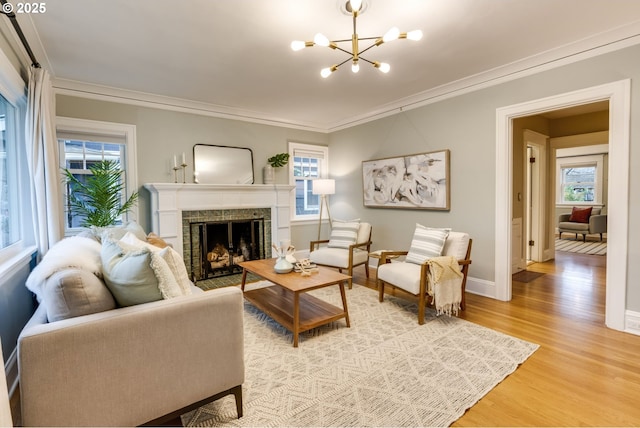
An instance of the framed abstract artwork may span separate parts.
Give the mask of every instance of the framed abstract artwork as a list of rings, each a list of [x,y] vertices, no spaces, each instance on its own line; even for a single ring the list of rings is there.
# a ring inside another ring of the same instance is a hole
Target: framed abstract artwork
[[[450,210],[450,188],[449,184],[450,162],[450,150],[443,150],[433,152],[413,154],[404,156],[362,161],[364,207],[445,210]]]

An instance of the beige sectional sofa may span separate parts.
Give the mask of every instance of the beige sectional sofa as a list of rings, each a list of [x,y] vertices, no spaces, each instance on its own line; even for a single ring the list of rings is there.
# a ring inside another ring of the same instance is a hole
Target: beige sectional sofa
[[[20,335],[18,349],[22,422],[24,426],[135,426],[150,422],[156,424],[225,395],[235,394],[239,418],[242,414],[241,386],[244,380],[243,333],[243,297],[239,288],[231,287],[204,292],[194,287],[185,295],[166,297],[138,304],[119,305],[120,297],[110,299],[100,287],[109,290],[104,278],[90,266],[80,266],[72,260],[82,258],[69,255],[69,265],[49,274],[35,273],[38,284],[28,283],[36,292],[40,303],[34,315]],[[140,250],[135,255],[146,254],[146,250]]]

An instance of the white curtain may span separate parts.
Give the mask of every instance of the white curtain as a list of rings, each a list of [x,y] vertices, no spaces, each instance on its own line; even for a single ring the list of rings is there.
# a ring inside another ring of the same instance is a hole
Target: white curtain
[[[49,74],[46,70],[31,66],[28,87],[27,113],[25,134],[27,158],[31,181],[32,207],[34,234],[40,257],[46,253],[50,246],[60,240],[63,234],[63,220],[61,186],[55,125],[55,102]]]

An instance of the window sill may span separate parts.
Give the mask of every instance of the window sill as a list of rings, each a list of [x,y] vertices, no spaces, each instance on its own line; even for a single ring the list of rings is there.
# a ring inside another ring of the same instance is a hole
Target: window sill
[[[30,263],[32,259],[34,254],[38,249],[34,246],[29,246],[18,251],[10,257],[0,263],[0,278],[4,278],[14,274],[17,270],[21,268]]]

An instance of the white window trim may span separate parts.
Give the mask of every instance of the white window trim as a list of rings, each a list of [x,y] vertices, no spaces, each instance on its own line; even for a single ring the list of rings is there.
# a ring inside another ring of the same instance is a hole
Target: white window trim
[[[288,144],[288,152],[290,156],[289,169],[289,184],[295,186],[295,181],[293,163],[294,152],[298,150],[302,151],[306,150],[313,151],[318,151],[323,153],[323,162],[321,162],[321,168],[319,172],[320,178],[329,178],[329,150],[328,146],[290,142]],[[318,221],[319,217],[319,214],[296,215],[296,199],[295,189],[291,191],[290,198],[290,218],[292,222]],[[327,216],[323,215],[323,219]]]
[[[97,136],[115,136],[124,138],[127,149],[126,156],[126,193],[125,198],[128,198],[133,192],[138,191],[137,175],[137,168],[136,125],[89,120],[66,117],[56,117],[56,132],[74,132],[87,134],[91,134]],[[138,203],[131,210],[125,217],[127,221],[138,221]]]
[[[572,206],[601,206],[603,203],[604,171],[604,155],[599,154],[595,155],[583,155],[577,156],[557,157],[556,164],[556,205],[561,207]],[[566,202],[562,200],[563,193],[562,172],[562,168],[573,167],[590,166],[596,164],[595,191],[594,200],[585,202],[574,201]]]
[[[29,246],[33,244],[32,229],[32,225],[30,219],[30,197],[28,191],[29,176],[27,171],[20,171],[24,168],[19,168],[18,173],[18,184],[22,187],[18,193],[18,203],[21,221],[20,228],[20,237],[17,242],[4,248],[0,249],[0,272],[4,272],[4,270],[14,266],[13,260],[27,249],[30,251],[34,248]],[[26,101],[26,84],[12,64],[4,52],[0,48],[0,94],[11,104],[16,108],[16,115],[23,115],[25,111]],[[18,146],[21,146],[20,141],[24,142],[24,121],[18,121],[20,126],[16,130],[16,135],[18,139]],[[21,166],[26,163],[25,154],[22,150],[17,154]]]

